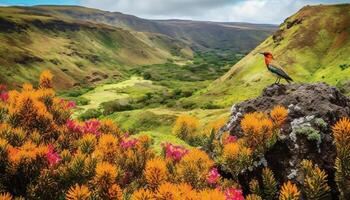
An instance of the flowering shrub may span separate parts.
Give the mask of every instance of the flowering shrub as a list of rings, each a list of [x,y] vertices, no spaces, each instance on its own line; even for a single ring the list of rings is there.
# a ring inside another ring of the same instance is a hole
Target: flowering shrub
[[[150,188],[157,188],[157,186],[166,181],[168,172],[167,171],[166,163],[163,159],[157,158],[155,158],[147,161],[144,174],[145,174],[146,181]]]
[[[284,123],[287,118],[288,114],[288,110],[285,107],[278,105],[271,110],[270,115],[272,120],[275,127],[280,128]]]
[[[198,126],[199,128],[199,120],[196,118],[192,116],[186,115],[182,115],[178,117],[173,128],[173,134],[182,139],[189,142],[194,141],[192,140],[196,137]]]
[[[287,183],[283,184],[283,185],[280,192],[279,199],[280,200],[299,200],[300,198],[300,192],[296,186],[296,185],[288,181]]]
[[[347,118],[343,118],[337,122],[332,128],[336,146],[337,154],[337,156],[335,164],[336,172],[335,177],[336,175],[335,180],[337,183],[340,193],[341,200],[342,199],[346,199],[350,194],[350,170],[349,165],[350,167],[350,120]]]
[[[234,188],[229,188],[225,190],[225,194],[226,200],[244,200],[244,196],[243,195],[242,190],[241,190]]]
[[[176,177],[177,181],[184,182],[185,182],[191,185],[192,187],[197,188],[203,188],[207,185],[206,181],[206,177],[210,169],[213,167],[214,163],[209,157],[207,154],[202,151],[196,149],[192,149],[189,153],[184,156],[176,165],[175,168]]]
[[[262,152],[264,151],[268,141],[272,138],[272,132],[273,124],[272,120],[269,119],[268,116],[263,113],[259,112],[255,112],[253,113],[249,113],[245,115],[241,122],[241,127],[244,133],[246,145],[253,149],[257,149],[257,152]]]
[[[245,169],[252,165],[253,160],[252,157],[252,151],[249,147],[245,147],[242,143],[243,141],[241,140],[239,141],[234,143],[230,143],[226,145],[224,145],[223,152],[220,158],[220,162],[222,166],[225,170],[229,172],[236,177],[237,177],[239,173],[240,173]]]
[[[217,168],[212,168],[209,172],[207,179],[207,182],[210,184],[216,184],[218,183],[220,179],[220,175]]]
[[[177,162],[181,160],[181,158],[189,152],[187,149],[179,145],[174,145],[170,143],[164,143],[162,144],[164,153],[166,158],[171,160],[175,162]]]
[[[209,154],[197,148],[187,148],[169,143],[162,144],[163,154],[158,156],[151,147],[152,139],[145,135],[135,137],[125,133],[109,120],[91,119],[87,121],[78,121],[71,118],[72,111],[75,107],[75,103],[57,98],[52,87],[52,74],[46,70],[40,77],[39,87],[35,88],[29,84],[24,84],[21,90],[7,91],[6,87],[0,86],[0,199],[118,199],[144,200],[148,199],[181,200],[243,200],[243,190],[239,184],[238,175],[249,168],[267,149],[287,118],[287,111],[282,107],[275,107],[269,115],[258,112],[247,114],[240,123],[244,134],[241,138],[224,133],[222,145],[213,135],[225,121],[220,119],[211,125],[210,136],[210,149],[214,150],[215,155]],[[278,194],[279,186],[271,170],[267,168],[263,170],[261,179],[251,181],[249,185],[251,194],[246,197],[251,200],[273,199],[279,196],[279,200],[290,199],[299,199],[302,192],[311,198],[323,197],[330,192],[326,182],[327,176],[324,171],[305,161],[303,164],[305,172],[304,189],[300,192],[292,182],[284,183]],[[350,147],[349,143],[350,123],[349,119],[342,119],[333,128],[337,149],[336,180],[342,196],[347,197],[349,172],[348,168]],[[198,119],[188,116],[180,116],[175,125],[173,132],[180,137],[188,141],[192,140],[198,132]],[[230,173],[233,177],[228,179],[221,175],[221,171]],[[215,162],[210,156],[215,156]]]

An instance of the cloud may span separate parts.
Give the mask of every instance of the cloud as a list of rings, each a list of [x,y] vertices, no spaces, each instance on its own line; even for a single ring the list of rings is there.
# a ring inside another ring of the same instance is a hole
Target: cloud
[[[213,21],[240,21],[258,23],[270,23],[279,24],[287,17],[294,13],[304,6],[310,4],[333,3],[350,2],[350,0],[343,1],[335,0],[79,0],[80,4],[84,6],[102,9],[102,10],[115,11],[131,14],[141,17],[155,19],[187,19]]]

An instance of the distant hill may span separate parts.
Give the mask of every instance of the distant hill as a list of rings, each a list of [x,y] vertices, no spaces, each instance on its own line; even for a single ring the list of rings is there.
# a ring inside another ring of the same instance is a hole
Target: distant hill
[[[298,12],[285,20],[279,27],[277,31],[231,68],[231,70],[208,87],[190,100],[195,101],[204,101],[211,100],[218,104],[227,106],[235,102],[241,101],[256,96],[261,93],[262,89],[275,81],[275,77],[269,74],[264,63],[262,55],[255,53],[265,51],[272,52],[274,56],[296,82],[326,82],[332,85],[337,86],[345,93],[350,94],[350,4],[343,4],[341,5],[331,5],[307,6],[303,8]]]
[[[129,70],[131,66],[164,63],[169,59],[180,57],[186,58],[192,56],[192,50],[184,43],[163,34],[131,31],[104,24],[100,24],[67,18],[62,18],[57,15],[51,15],[20,7],[0,7],[0,83],[5,83],[12,86],[12,83],[35,82],[39,72],[47,68],[51,69],[55,75],[55,81],[57,88],[69,88],[75,85],[87,84],[107,79],[117,80],[123,77]]]
[[[42,13],[59,16],[63,18],[70,18],[76,20],[86,20],[97,23],[102,23],[135,31],[159,33],[169,36],[187,43],[189,45],[194,48],[205,49],[226,49],[238,51],[248,52],[269,36],[277,27],[274,25],[254,24],[244,23],[230,23],[210,22],[200,21],[178,20],[151,20],[139,18],[135,16],[125,14],[118,12],[108,12],[89,8],[74,6],[37,6],[33,7],[26,7],[27,12]]]

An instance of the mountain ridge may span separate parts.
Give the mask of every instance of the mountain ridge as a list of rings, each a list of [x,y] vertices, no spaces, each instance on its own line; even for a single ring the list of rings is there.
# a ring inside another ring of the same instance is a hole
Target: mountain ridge
[[[345,93],[349,93],[350,61],[348,55],[350,51],[350,4],[340,4],[338,5],[329,5],[307,6],[303,8],[298,12],[289,17],[280,25],[278,30],[237,63],[224,75],[216,80],[212,85],[198,93],[195,97],[191,98],[192,101],[211,99],[217,104],[224,106],[228,106],[233,102],[237,102],[257,96],[264,87],[274,82],[275,78],[268,73],[265,66],[263,56],[256,52],[268,51],[271,52],[276,60],[280,63],[296,82],[325,82],[332,85],[337,86]]]
[[[91,21],[97,23],[104,23],[109,25],[123,28],[129,30],[144,32],[160,33],[185,42],[195,48],[204,49],[213,49],[213,48],[237,50],[242,51],[248,51],[253,48],[275,30],[277,26],[270,25],[246,23],[236,22],[213,22],[186,20],[155,20],[145,19],[132,15],[126,14],[119,12],[114,12],[104,11],[96,9],[83,7],[59,6],[35,6],[31,7],[20,7],[25,8],[29,11],[50,14],[77,20]],[[231,25],[235,25],[235,27],[228,27],[227,24]],[[226,27],[222,25],[226,23]],[[249,30],[246,29],[248,26]]]

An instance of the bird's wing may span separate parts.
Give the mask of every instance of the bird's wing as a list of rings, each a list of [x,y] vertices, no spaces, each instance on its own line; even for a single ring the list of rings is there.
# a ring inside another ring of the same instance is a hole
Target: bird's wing
[[[271,59],[270,65],[275,66],[273,67],[279,68],[283,70],[285,69],[277,62],[277,61],[273,59],[272,61]]]
[[[269,63],[269,70],[274,73],[288,80],[293,81],[291,77],[281,68],[276,66],[271,63],[270,65]]]

